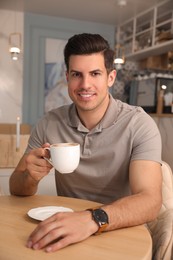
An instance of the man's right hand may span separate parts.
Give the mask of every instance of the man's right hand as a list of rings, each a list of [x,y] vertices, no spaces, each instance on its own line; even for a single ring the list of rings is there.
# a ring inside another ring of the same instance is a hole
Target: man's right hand
[[[49,158],[49,156],[48,151],[43,148],[48,147],[51,145],[47,143],[40,148],[35,149],[31,150],[28,154],[24,154],[10,178],[9,185],[10,189],[10,193],[14,195],[22,195],[26,196],[30,195],[34,195],[37,191],[39,181],[49,173],[52,167],[43,157],[45,157]]]
[[[47,143],[43,145],[42,148],[38,148],[33,150],[25,157],[26,169],[32,178],[37,182],[38,182],[45,176],[49,173],[52,167],[52,165],[47,162],[43,157],[45,157],[49,158],[49,156],[48,151],[43,148],[51,146]]]

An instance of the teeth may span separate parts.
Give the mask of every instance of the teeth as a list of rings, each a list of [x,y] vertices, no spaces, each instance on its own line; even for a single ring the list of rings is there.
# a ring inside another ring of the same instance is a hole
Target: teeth
[[[93,96],[90,94],[80,94],[82,97],[87,98]]]

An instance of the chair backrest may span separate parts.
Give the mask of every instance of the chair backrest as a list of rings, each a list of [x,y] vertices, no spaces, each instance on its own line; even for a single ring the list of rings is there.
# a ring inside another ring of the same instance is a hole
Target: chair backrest
[[[170,167],[167,163],[163,161],[162,164],[162,179],[163,177],[162,185],[162,207],[160,211],[160,214],[166,210],[167,209],[173,209],[173,175],[172,171]]]
[[[173,242],[173,176],[172,171],[170,167],[166,162],[162,162],[162,174],[163,178],[162,187],[162,206],[159,214],[157,219],[149,223],[148,224],[149,230],[150,230],[153,242],[153,260],[173,260],[172,250]]]

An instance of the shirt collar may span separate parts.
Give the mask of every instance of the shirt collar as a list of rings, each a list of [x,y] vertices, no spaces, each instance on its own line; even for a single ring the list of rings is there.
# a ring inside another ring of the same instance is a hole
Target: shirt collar
[[[109,94],[110,102],[109,100],[109,105],[105,114],[101,121],[97,124],[95,128],[90,131],[84,126],[80,120],[80,119],[77,112],[76,107],[74,103],[70,105],[69,110],[69,125],[72,127],[77,128],[78,131],[86,133],[92,132],[93,133],[102,131],[102,129],[106,128],[114,124],[114,123],[117,119],[118,112],[118,108],[117,101],[113,98],[111,94]]]

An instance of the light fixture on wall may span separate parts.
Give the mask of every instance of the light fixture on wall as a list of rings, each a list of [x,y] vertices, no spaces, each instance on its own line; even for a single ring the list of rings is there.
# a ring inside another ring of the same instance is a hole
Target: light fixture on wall
[[[15,32],[17,33],[11,33],[9,36],[9,51],[11,55],[12,60],[16,61],[17,60],[18,60],[20,52],[21,52],[21,33]]]

